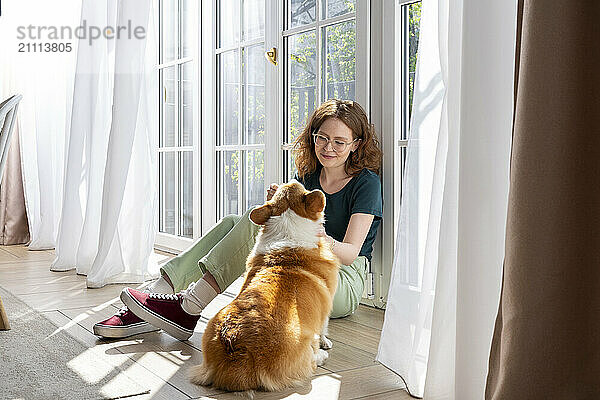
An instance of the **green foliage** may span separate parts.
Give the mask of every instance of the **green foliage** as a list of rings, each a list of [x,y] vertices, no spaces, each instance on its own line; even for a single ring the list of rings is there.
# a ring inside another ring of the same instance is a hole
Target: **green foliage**
[[[413,3],[408,6],[409,20],[408,32],[409,36],[408,40],[409,42],[409,113],[412,114],[412,109],[414,85],[416,70],[418,45],[420,30],[420,23],[422,3],[420,0],[419,2]]]
[[[289,90],[288,88],[290,110],[288,116],[290,129],[288,142],[293,141],[300,133],[310,112],[314,109],[316,97],[316,78],[317,74],[316,67],[316,31],[312,31],[292,36],[288,40],[289,64]]]
[[[337,83],[342,85],[334,85],[332,93],[327,93],[327,98],[349,98],[354,99],[354,91],[350,89],[350,86],[354,87],[356,59],[355,55],[356,49],[355,21],[348,22],[334,25],[327,28],[326,41],[327,39],[327,84]],[[348,90],[340,90],[345,87]]]

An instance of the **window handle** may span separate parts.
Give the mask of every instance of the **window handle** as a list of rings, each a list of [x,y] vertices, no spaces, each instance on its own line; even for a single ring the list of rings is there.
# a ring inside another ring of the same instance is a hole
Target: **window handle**
[[[277,50],[274,46],[271,50],[265,52],[265,58],[272,63],[272,64],[277,65]]]

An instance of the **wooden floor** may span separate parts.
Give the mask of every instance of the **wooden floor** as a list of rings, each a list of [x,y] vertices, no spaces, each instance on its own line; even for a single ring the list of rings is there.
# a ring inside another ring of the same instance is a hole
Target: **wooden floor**
[[[23,246],[0,246],[0,285],[15,295],[34,309],[42,313],[60,327],[86,345],[95,356],[108,360],[111,365],[127,368],[127,372],[146,387],[150,387],[152,393],[130,399],[239,399],[239,396],[191,384],[186,377],[187,370],[190,366],[201,362],[201,335],[208,319],[235,296],[241,281],[237,281],[222,294],[217,297],[204,311],[195,333],[187,342],[179,341],[162,332],[149,333],[115,341],[105,341],[92,334],[92,327],[95,322],[107,318],[122,306],[118,296],[125,285],[110,285],[101,289],[86,289],[84,277],[76,275],[74,271],[59,273],[49,271],[49,266],[54,257],[54,251],[29,251]],[[319,367],[313,379],[302,387],[280,393],[257,393],[256,399],[308,398],[321,400],[332,399],[410,399],[400,378],[374,361],[383,322],[383,311],[360,305],[356,313],[350,317],[330,321],[329,336],[333,343],[329,358],[323,367]],[[166,259],[169,255],[155,254],[160,259]]]

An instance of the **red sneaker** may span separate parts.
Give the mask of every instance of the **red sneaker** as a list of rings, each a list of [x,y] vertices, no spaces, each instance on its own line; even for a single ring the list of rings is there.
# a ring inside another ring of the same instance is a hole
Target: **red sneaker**
[[[155,326],[162,329],[172,336],[180,340],[187,340],[193,333],[196,325],[201,315],[191,315],[187,313],[182,309],[181,305],[183,298],[182,293],[172,294],[148,293],[129,288],[124,288],[120,297],[124,304],[134,313],[141,318]]]
[[[125,307],[123,307],[111,317],[103,321],[96,323],[93,327],[94,334],[109,338],[122,338],[130,336],[155,331],[159,329],[141,319]]]

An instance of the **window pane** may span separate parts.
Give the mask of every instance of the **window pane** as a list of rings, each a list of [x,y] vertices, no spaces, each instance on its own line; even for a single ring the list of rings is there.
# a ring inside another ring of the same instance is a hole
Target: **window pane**
[[[180,4],[182,16],[181,17],[182,23],[181,54],[181,58],[190,57],[193,55],[194,37],[194,22],[196,19],[196,15],[193,14],[197,12],[196,11],[192,3],[193,0],[179,0],[182,2]]]
[[[239,177],[239,151],[225,151],[220,152],[221,158],[221,171],[222,175],[221,188],[221,197],[223,214],[222,216],[230,214],[237,214],[241,211],[238,209],[239,199],[238,193]]]
[[[326,15],[327,19],[348,13],[355,12],[356,0],[322,0],[325,8],[325,13],[322,15]]]
[[[238,144],[239,118],[239,69],[240,59],[238,50],[235,50],[222,53],[219,57],[220,59],[219,67],[220,71],[220,118],[221,122],[220,129],[220,139],[219,144],[225,145]]]
[[[289,29],[297,26],[309,24],[316,21],[316,0],[288,0],[287,3],[286,23],[287,29]]]
[[[247,151],[247,164],[246,168],[247,174],[247,194],[246,196],[247,200],[246,209],[255,205],[259,205],[264,203],[265,188],[264,183],[264,151],[260,150],[261,151]]]
[[[160,183],[160,191],[159,196],[160,200],[159,209],[159,231],[175,235],[175,202],[176,164],[176,152],[160,152],[159,157]]]
[[[420,28],[421,6],[422,4],[419,0],[419,2],[408,5],[409,21],[408,31],[409,37],[408,36],[409,46],[409,80],[408,78],[409,86],[409,123],[412,112],[412,105],[417,58],[417,54]]]
[[[324,49],[326,53],[325,98],[330,99],[334,98],[351,100],[355,99],[355,21],[349,21],[324,28],[326,32],[323,39],[325,40]]]
[[[265,67],[266,61],[264,57],[264,44],[261,44],[249,47],[243,50],[245,59],[244,65],[246,78],[246,104],[245,108],[246,112],[246,143],[251,144],[260,144],[264,143],[265,96]]]
[[[173,60],[177,57],[178,41],[178,36],[177,32],[178,26],[177,19],[178,21],[177,1],[171,0],[162,0],[161,3],[160,23],[161,37],[161,63],[164,63]]]
[[[220,28],[220,37],[219,46],[222,47],[228,46],[240,41],[240,6],[238,0],[222,0],[218,2],[220,6],[219,12]]]
[[[249,40],[265,36],[265,0],[243,0],[243,40]]]
[[[288,159],[289,161],[287,171],[288,176],[288,180],[292,179],[295,175],[297,171],[295,165],[295,158],[290,154],[292,153],[288,151]]]
[[[181,200],[180,235],[186,237],[193,238],[193,151],[184,151],[180,153],[181,155],[181,181],[180,188],[181,192],[180,196]]]
[[[177,85],[177,81],[176,66],[172,66],[160,70],[161,86],[162,86],[161,93],[161,130],[159,138],[159,147],[168,147],[175,146],[176,131],[177,103],[177,93],[176,89]]]
[[[316,73],[317,69],[316,60],[316,35],[315,31],[312,31],[295,35],[288,37],[288,55],[287,59],[288,65],[287,71],[288,99],[287,122],[288,120],[288,142],[291,143],[301,132],[310,114],[315,107],[317,93],[316,80]]]
[[[189,146],[193,145],[193,89],[192,85],[193,79],[193,62],[187,62],[181,66],[182,74],[182,129],[180,130],[181,136],[180,142],[182,146]]]

